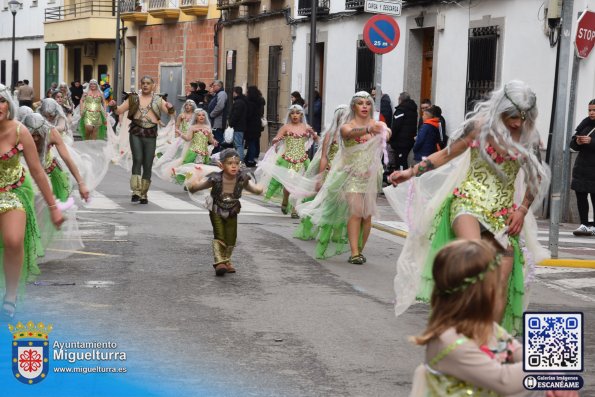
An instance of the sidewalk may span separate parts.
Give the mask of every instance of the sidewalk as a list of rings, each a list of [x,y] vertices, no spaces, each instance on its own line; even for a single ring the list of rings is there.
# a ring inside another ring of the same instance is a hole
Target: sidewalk
[[[595,268],[595,237],[577,237],[572,234],[577,225],[562,223],[560,229],[558,247],[558,258],[545,260],[539,264],[545,266],[572,267],[578,267]],[[373,221],[373,228],[404,238],[407,236],[407,226],[397,215],[390,206],[384,196],[380,196],[378,202],[380,217]],[[544,247],[548,248],[549,244],[549,220],[545,219],[537,219],[539,229],[538,234],[538,240]]]

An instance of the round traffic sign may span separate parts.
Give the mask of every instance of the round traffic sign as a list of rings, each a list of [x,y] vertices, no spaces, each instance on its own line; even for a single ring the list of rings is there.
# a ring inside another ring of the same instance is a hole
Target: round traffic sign
[[[374,53],[379,54],[384,54],[393,50],[399,42],[400,36],[400,30],[397,23],[393,17],[386,15],[375,15],[366,22],[363,33],[364,41],[369,49]]]
[[[575,42],[578,57],[582,58],[586,58],[592,50],[595,44],[595,12],[589,11],[584,11],[578,21]]]

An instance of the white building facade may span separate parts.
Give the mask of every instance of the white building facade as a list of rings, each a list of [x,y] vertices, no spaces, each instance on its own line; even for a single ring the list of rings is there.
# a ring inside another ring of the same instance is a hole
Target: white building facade
[[[33,88],[37,99],[44,97],[47,88],[52,81],[62,81],[63,75],[60,66],[63,61],[62,49],[56,45],[46,45],[44,41],[44,28],[45,10],[49,3],[50,7],[59,5],[56,0],[19,0],[21,4],[15,18],[15,59],[17,63],[15,81],[27,79]],[[11,86],[12,66],[11,62],[12,54],[12,39],[13,17],[8,7],[8,0],[1,0],[0,11],[0,83]]]
[[[407,91],[418,105],[421,99],[428,98],[441,107],[450,133],[459,125],[473,102],[492,89],[512,79],[518,79],[527,82],[537,94],[540,116],[537,125],[545,144],[548,135],[553,98],[557,47],[549,42],[557,36],[548,26],[546,10],[549,2],[544,0],[462,0],[449,2],[421,0],[403,1],[402,16],[395,17],[400,29],[400,41],[393,51],[382,56],[382,91],[389,94],[395,107],[399,93]],[[323,125],[329,125],[333,110],[337,105],[348,102],[355,91],[372,89],[374,82],[374,56],[363,47],[363,26],[373,14],[357,12],[352,15],[345,9],[363,9],[363,0],[331,0],[328,15],[319,16],[317,26],[316,86],[323,99]],[[292,77],[292,89],[300,91],[307,98],[310,23],[297,23],[293,48]],[[579,62],[574,126],[587,115],[587,103],[595,97],[595,51],[587,58]],[[587,8],[595,11],[595,0],[575,0],[573,10],[575,15]],[[577,23],[574,19],[571,37],[575,35]],[[572,60],[567,59],[560,62],[568,62],[570,74]]]

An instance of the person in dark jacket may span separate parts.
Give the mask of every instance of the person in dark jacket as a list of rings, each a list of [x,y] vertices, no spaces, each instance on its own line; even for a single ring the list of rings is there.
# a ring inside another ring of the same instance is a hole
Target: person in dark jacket
[[[244,161],[244,135],[247,125],[247,103],[241,87],[235,86],[232,91],[233,101],[229,118],[229,126],[234,129],[233,145],[240,156],[240,161]]]
[[[314,93],[314,98],[312,108],[311,126],[317,133],[319,135],[321,134],[322,114],[322,99],[320,93],[316,90]]]
[[[245,136],[244,135],[247,147],[247,151],[245,159],[245,163],[247,167],[254,167],[259,156],[260,152],[260,142],[261,134],[264,129],[262,121],[264,114],[265,101],[259,89],[255,86],[249,86],[247,90],[246,100],[247,104],[247,116]]]
[[[70,89],[72,101],[74,105],[74,107],[78,107],[81,99],[83,95],[83,88],[79,81],[74,81],[71,85]]]
[[[421,162],[423,158],[428,156],[440,149],[439,145],[440,141],[439,136],[439,128],[440,122],[438,117],[438,110],[433,106],[423,111],[422,115],[423,119],[423,123],[417,134],[413,148],[415,163]]]
[[[395,110],[391,126],[392,134],[389,142],[391,150],[389,162],[389,166],[392,170],[407,169],[409,166],[407,159],[410,152],[414,145],[417,132],[417,104],[412,100],[407,92],[404,92],[399,95],[399,103]]]
[[[437,116],[439,120],[439,141],[440,149],[442,149],[446,147],[447,146],[449,137],[448,138],[446,127],[446,123],[444,118],[442,115],[442,110],[439,106],[435,105],[433,107],[436,114],[436,118]]]
[[[589,207],[588,202],[588,196],[590,195],[591,203],[595,209],[595,138],[595,98],[588,103],[588,116],[577,126],[575,134],[571,137],[570,148],[579,152],[574,165],[572,175],[571,187],[575,192],[577,200],[577,204],[581,225],[572,233],[577,236],[595,236],[595,222],[589,223],[588,218]]]
[[[385,93],[381,94],[380,107],[380,114],[381,116],[380,121],[383,121],[390,125],[393,116],[391,99],[389,95]],[[372,88],[370,92],[372,98],[376,99],[376,89]]]

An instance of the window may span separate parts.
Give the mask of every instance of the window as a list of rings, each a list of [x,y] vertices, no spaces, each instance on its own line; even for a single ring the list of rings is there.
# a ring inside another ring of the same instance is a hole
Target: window
[[[32,0],[31,2],[31,6],[29,7],[37,7],[38,5],[38,0]]]
[[[0,63],[0,84],[6,85],[6,60],[1,60]]]
[[[497,26],[482,27],[469,29],[469,39],[468,46],[469,50],[467,75],[466,98],[466,111],[472,111],[476,102],[484,100],[489,93],[494,89],[496,80],[496,75],[498,51],[499,27]]]
[[[371,52],[363,40],[357,40],[356,74],[355,91],[370,90],[374,85],[375,60],[374,53]]]

